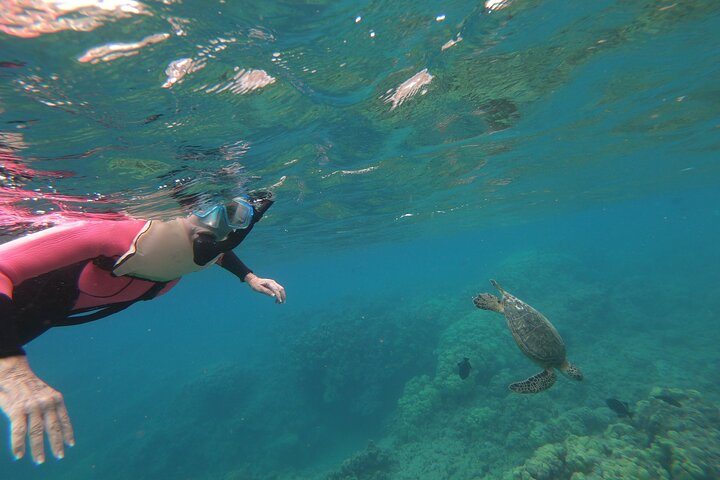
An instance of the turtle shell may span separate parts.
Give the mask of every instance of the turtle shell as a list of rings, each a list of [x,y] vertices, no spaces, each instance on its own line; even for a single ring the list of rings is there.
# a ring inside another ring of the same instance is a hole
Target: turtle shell
[[[566,352],[564,342],[555,328],[542,314],[527,304],[504,291],[503,293],[504,314],[509,328],[520,350],[533,361],[544,367],[559,367],[565,362]]]

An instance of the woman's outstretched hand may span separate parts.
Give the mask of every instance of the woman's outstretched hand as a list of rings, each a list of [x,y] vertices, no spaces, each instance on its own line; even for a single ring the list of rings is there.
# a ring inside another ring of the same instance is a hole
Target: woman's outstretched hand
[[[285,303],[286,295],[284,287],[272,279],[268,279],[257,277],[254,273],[249,273],[244,280],[253,290],[275,298],[275,302],[280,304]]]
[[[64,444],[74,446],[73,431],[62,394],[49,386],[37,377],[31,369],[24,355],[0,358],[0,407],[10,421],[12,451],[16,459],[22,458],[26,450],[26,437],[29,437],[32,457],[37,464],[45,462],[44,435],[46,431],[54,457],[60,459],[64,457]]]

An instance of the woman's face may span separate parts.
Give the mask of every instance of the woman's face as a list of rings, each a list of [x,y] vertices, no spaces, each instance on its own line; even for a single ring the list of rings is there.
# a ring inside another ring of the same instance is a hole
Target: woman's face
[[[206,225],[200,218],[193,214],[192,214],[187,218],[188,230],[188,234],[191,240],[193,241],[202,235],[208,235],[212,237],[217,241],[224,241],[233,230],[227,229],[212,228]]]

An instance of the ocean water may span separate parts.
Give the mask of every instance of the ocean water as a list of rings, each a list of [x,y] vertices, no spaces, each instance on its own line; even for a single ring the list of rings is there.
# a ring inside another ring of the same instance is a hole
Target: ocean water
[[[7,435],[0,444],[0,479],[428,480],[618,478],[711,479],[720,477],[720,268],[720,171],[716,157],[720,142],[720,4],[714,1],[575,2],[516,0],[492,10],[477,2],[274,2],[192,1],[75,3],[0,1],[0,168],[3,241],[80,216],[165,218],[192,210],[193,204],[264,187],[273,190],[278,201],[236,252],[258,275],[278,280],[287,289],[288,303],[278,306],[218,268],[189,275],[169,294],[94,323],[49,331],[26,347],[34,372],[64,395],[78,441],[62,461],[13,461]],[[585,378],[579,384],[560,375],[554,387],[538,395],[518,395],[506,387],[540,371],[517,349],[501,315],[476,309],[471,299],[479,292],[492,292],[491,278],[551,319]],[[620,417],[606,405],[607,398],[627,402],[633,417]],[[467,356],[472,366],[468,379],[459,378],[457,363]]]

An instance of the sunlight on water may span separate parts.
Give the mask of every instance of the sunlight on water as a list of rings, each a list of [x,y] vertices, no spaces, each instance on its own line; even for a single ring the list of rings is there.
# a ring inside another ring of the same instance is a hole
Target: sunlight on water
[[[40,177],[27,176],[24,188],[51,203],[35,211],[120,210],[131,205],[135,215],[155,216],[178,209],[175,198],[162,192],[169,182],[191,178],[201,186],[226,162],[239,162],[246,168],[237,181],[252,189],[273,186],[284,199],[282,216],[293,219],[287,233],[301,243],[306,226],[322,224],[323,238],[373,234],[370,224],[390,229],[456,211],[483,212],[470,223],[515,222],[533,216],[708,182],[712,168],[705,154],[697,165],[672,165],[673,157],[659,159],[668,165],[647,175],[643,158],[651,157],[658,144],[632,132],[657,135],[665,128],[696,121],[698,135],[712,126],[703,124],[704,85],[668,79],[652,83],[648,70],[661,79],[674,62],[682,62],[682,44],[700,33],[682,28],[713,13],[713,3],[678,5],[663,2],[595,7],[592,21],[579,6],[561,12],[559,3],[503,2],[472,9],[457,2],[438,12],[421,4],[406,8],[376,2],[359,9],[350,3],[307,6],[280,3],[265,8],[219,4],[217,8],[195,11],[191,5],[129,2],[43,2],[34,16],[21,13],[30,2],[6,2],[14,13],[3,17],[6,66],[3,70],[3,92],[7,132],[21,137],[20,148],[5,144],[11,158],[36,170],[67,170],[52,187],[77,199],[73,204],[57,203]],[[717,69],[710,57],[697,56],[696,78]],[[239,142],[249,147],[240,156],[223,154]],[[628,45],[636,49],[640,63],[629,61]],[[563,187],[553,184],[554,172],[563,172]],[[39,53],[52,44],[57,54],[50,58]],[[624,65],[622,77],[610,73],[614,65]],[[361,200],[365,218],[352,214]],[[657,89],[652,101],[636,101]],[[157,200],[143,208],[148,193]],[[97,209],[97,199],[113,199]],[[652,54],[665,42],[662,57]],[[35,37],[21,42],[12,37]]]

